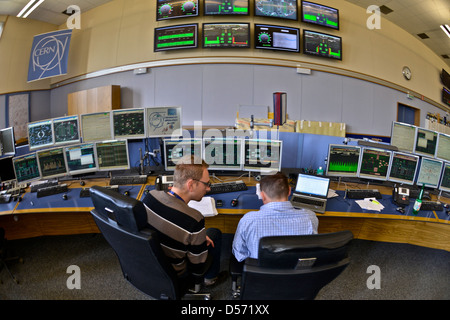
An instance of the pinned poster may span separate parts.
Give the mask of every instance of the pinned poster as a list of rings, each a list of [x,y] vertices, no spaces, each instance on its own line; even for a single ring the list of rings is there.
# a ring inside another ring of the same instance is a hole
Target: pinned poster
[[[37,35],[34,37],[29,61],[28,82],[30,82],[47,78],[67,74],[68,55],[72,31],[73,30],[69,29],[67,30],[63,30]]]

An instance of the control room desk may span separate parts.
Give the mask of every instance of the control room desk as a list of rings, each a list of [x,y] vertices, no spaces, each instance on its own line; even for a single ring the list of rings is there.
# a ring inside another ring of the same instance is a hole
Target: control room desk
[[[333,232],[341,230],[351,230],[357,239],[391,242],[406,243],[450,251],[450,229],[449,216],[444,212],[422,211],[416,216],[411,215],[412,203],[406,208],[406,213],[402,214],[396,211],[396,205],[392,203],[391,188],[376,186],[384,196],[380,201],[386,208],[380,213],[363,210],[352,200],[343,198],[344,184],[338,185],[332,182],[331,188],[338,191],[339,196],[328,200],[326,214],[317,214],[319,221],[319,233]],[[14,202],[0,205],[0,225],[6,229],[6,236],[9,240],[49,235],[61,235],[85,233],[98,233],[99,231],[90,213],[93,208],[90,198],[79,198],[80,184],[76,181],[69,184],[68,200],[63,200],[61,194],[36,199],[36,193],[25,193],[21,202]],[[247,212],[258,209],[262,204],[255,194],[255,181],[251,178],[245,177],[241,178],[249,187],[247,191],[213,195],[216,200],[222,200],[223,206],[218,208],[219,215],[206,218],[206,227],[218,227],[225,233],[234,233],[241,217]],[[142,199],[145,190],[154,188],[154,177],[149,177],[146,185],[124,186],[119,187],[119,192],[129,191],[132,198]],[[86,187],[97,185],[103,186],[108,185],[109,180],[86,180]],[[232,199],[238,199],[238,204],[235,208],[230,205]],[[351,185],[347,183],[348,188],[367,187]],[[449,204],[450,199],[440,199]]]

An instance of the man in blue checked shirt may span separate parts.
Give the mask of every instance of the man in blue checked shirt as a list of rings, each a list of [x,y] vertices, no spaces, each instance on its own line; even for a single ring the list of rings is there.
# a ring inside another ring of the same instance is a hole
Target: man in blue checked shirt
[[[294,208],[288,199],[291,191],[287,177],[281,173],[273,175],[265,176],[260,182],[260,191],[263,204],[259,211],[254,211],[246,213],[240,220],[234,237],[232,251],[237,261],[241,262],[248,257],[258,259],[258,252],[259,240],[263,237],[269,236],[298,235],[316,234],[318,229],[318,220],[314,212],[309,210]]]

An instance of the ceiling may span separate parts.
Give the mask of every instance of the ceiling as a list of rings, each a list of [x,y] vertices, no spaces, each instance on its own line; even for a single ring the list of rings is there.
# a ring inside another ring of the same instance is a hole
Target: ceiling
[[[393,11],[382,15],[386,19],[396,24],[413,35],[425,44],[445,61],[450,67],[450,40],[440,28],[440,24],[450,24],[450,0],[345,0],[366,9],[371,5],[379,5],[383,10],[384,6]],[[29,14],[29,18],[48,22],[57,25],[63,24],[67,19],[67,15],[61,13],[67,9],[69,5],[78,5],[83,13],[84,12],[111,1],[112,0],[45,0],[33,13]],[[30,0],[0,0],[0,15],[9,15],[16,16],[19,12]],[[417,34],[425,34],[428,38],[423,39]],[[319,0],[312,2],[321,2]]]

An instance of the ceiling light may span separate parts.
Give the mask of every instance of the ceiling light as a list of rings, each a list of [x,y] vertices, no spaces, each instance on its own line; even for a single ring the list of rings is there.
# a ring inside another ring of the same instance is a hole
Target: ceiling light
[[[44,0],[30,0],[28,4],[21,10],[17,16],[17,17],[21,18],[19,17],[25,18],[35,10]]]
[[[450,39],[450,29],[449,25],[445,24],[446,25],[442,25],[440,26],[442,30],[446,33],[446,34]]]

